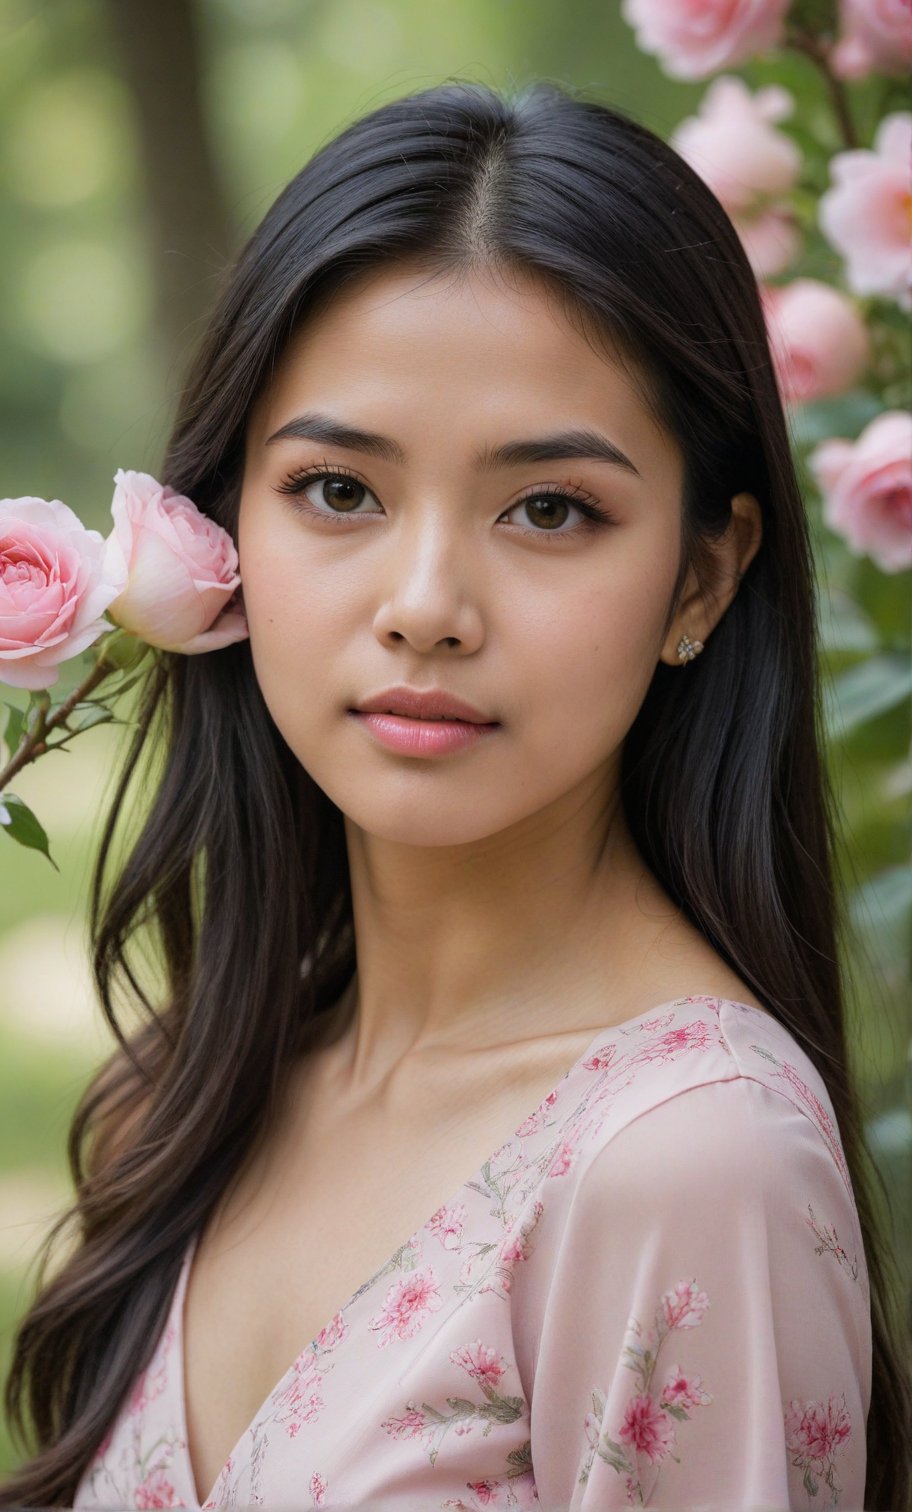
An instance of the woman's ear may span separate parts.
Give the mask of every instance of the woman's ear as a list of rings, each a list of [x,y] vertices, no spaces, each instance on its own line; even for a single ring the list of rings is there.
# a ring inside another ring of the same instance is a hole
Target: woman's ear
[[[709,562],[709,581],[698,579],[692,565],[678,603],[678,608],[661,650],[661,660],[675,668],[686,664],[677,653],[682,634],[705,644],[737,592],[740,583],[761,544],[763,531],[761,508],[752,493],[737,493],[732,501],[732,518],[723,536],[705,544]]]
[[[711,581],[699,581],[693,567],[690,569],[674,620],[664,643],[660,660],[678,667],[683,664],[677,648],[682,636],[687,635],[691,641],[705,643],[733,600],[741,580],[762,542],[762,510],[754,494],[743,492],[733,497],[731,503],[732,517],[725,534],[718,541],[705,543],[710,564]]]

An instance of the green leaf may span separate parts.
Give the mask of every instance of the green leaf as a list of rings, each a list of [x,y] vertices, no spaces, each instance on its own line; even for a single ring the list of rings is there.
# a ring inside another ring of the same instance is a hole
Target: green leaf
[[[33,732],[42,714],[46,717],[51,704],[50,694],[44,689],[36,691],[31,691],[24,717],[24,728],[29,733]]]
[[[121,630],[112,635],[108,641],[102,642],[101,649],[104,654],[105,662],[113,668],[124,670],[128,669],[139,663],[150,649],[149,645],[131,633]]]
[[[105,690],[106,697],[116,698],[127,691],[142,678],[146,676],[147,669],[141,666],[140,670],[129,676],[125,680],[110,684]]]
[[[105,705],[91,702],[84,702],[76,705],[70,716],[70,720],[74,721],[71,727],[74,733],[79,733],[101,723],[110,722],[114,720],[113,712]]]
[[[20,798],[12,792],[4,791],[0,796],[0,801],[6,809],[10,817],[10,823],[1,825],[2,832],[23,846],[37,849],[47,856],[55,870],[59,869],[50,854],[47,834],[34,814]]]
[[[6,707],[10,710],[7,720],[3,738],[9,750],[11,756],[15,754],[21,743],[25,727],[25,717],[24,712],[14,705],[7,703]]]
[[[894,707],[912,694],[912,666],[907,658],[898,655],[884,654],[871,659],[843,673],[824,689],[825,720],[829,738],[839,740],[864,723]]]
[[[855,389],[845,393],[794,408],[791,418],[791,428],[798,445],[810,449],[830,438],[855,440],[864,428],[883,411],[883,407],[879,397],[865,390]]]

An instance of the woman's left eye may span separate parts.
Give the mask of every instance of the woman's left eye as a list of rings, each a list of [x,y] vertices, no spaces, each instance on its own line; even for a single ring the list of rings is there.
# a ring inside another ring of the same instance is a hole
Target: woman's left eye
[[[518,509],[525,509],[528,517],[535,522],[534,528],[523,527],[527,533],[560,537],[574,536],[603,524],[615,524],[613,517],[601,506],[583,492],[561,488],[551,488],[546,491],[538,490],[528,493],[504,513],[509,514]],[[567,529],[561,528],[574,510],[583,517],[579,522]]]
[[[602,525],[617,523],[612,515],[579,487],[552,486],[532,488],[498,518],[503,519],[519,510],[524,510],[532,524],[518,527],[524,535],[560,539],[575,537]],[[291,497],[293,508],[314,518],[334,524],[348,517],[358,517],[366,512],[361,508],[367,497],[379,502],[369,489],[353,474],[339,468],[331,469],[324,466],[299,470],[289,475],[278,487],[278,492]],[[581,517],[567,527],[574,514]],[[314,498],[312,491],[315,485],[320,485]]]

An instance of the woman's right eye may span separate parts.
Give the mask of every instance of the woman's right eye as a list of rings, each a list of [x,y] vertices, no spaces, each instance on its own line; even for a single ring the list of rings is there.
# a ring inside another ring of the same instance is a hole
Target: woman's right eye
[[[359,507],[368,499],[375,499],[370,490],[356,478],[343,472],[309,469],[289,475],[279,487],[279,492],[290,496],[294,508],[328,519],[338,519],[367,512]]]

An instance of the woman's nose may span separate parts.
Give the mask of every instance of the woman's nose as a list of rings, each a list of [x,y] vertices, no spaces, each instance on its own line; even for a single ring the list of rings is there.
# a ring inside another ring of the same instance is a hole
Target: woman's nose
[[[375,634],[384,641],[407,640],[416,650],[427,651],[441,644],[474,652],[483,641],[482,582],[477,560],[471,559],[471,546],[457,524],[446,527],[433,519],[410,533],[405,527],[390,540],[389,556],[379,572],[381,580],[380,600],[374,619]]]

